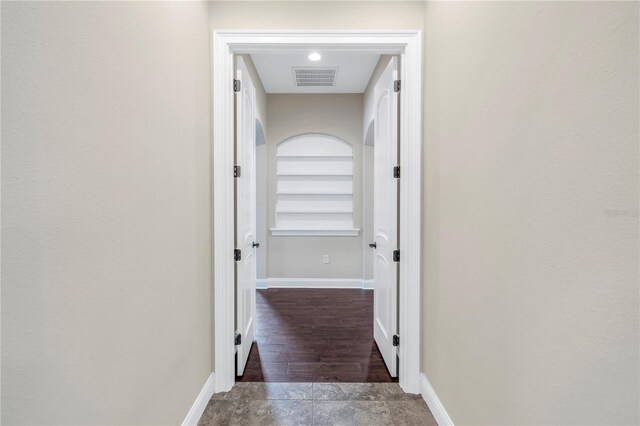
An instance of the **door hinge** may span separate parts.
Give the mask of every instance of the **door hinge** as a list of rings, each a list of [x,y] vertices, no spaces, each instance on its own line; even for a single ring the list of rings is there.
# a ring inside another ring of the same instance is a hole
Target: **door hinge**
[[[234,79],[233,82],[233,88],[234,92],[240,92],[241,88],[241,81],[236,79]]]
[[[393,335],[392,342],[392,343],[394,347],[398,347],[400,343],[400,339],[398,335]]]
[[[396,262],[400,262],[400,251],[398,250],[394,250],[393,253],[393,261]]]
[[[235,333],[234,340],[234,342],[236,346],[240,345],[242,341],[240,333]]]
[[[400,178],[400,166],[394,166],[393,169],[393,177],[396,178]]]
[[[241,166],[239,166],[235,165],[233,168],[233,174],[234,178],[237,178],[241,176]]]
[[[394,92],[399,92],[401,89],[401,81],[399,80],[395,80],[394,83]]]
[[[234,261],[240,261],[241,259],[241,250],[239,249],[234,249]]]

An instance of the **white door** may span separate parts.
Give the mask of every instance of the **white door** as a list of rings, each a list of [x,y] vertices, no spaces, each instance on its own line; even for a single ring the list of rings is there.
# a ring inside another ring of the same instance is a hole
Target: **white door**
[[[374,88],[375,113],[374,120],[375,137],[374,142],[374,227],[375,248],[374,255],[374,338],[392,377],[397,377],[397,352],[393,342],[393,337],[397,331],[397,264],[393,258],[393,253],[398,247],[397,235],[398,181],[393,175],[393,169],[398,163],[398,138],[397,133],[398,93],[393,90],[397,79],[397,59],[393,57]]]
[[[237,376],[243,374],[255,335],[256,285],[256,256],[254,244],[256,237],[256,233],[255,150],[256,143],[255,138],[255,88],[252,82],[242,57],[237,57],[237,67],[236,78],[240,85],[240,90],[236,92],[236,164],[240,167],[238,176],[236,180],[236,249],[240,250],[240,259],[236,261],[236,275],[237,279],[236,288],[236,333],[240,334],[240,343],[237,347]]]

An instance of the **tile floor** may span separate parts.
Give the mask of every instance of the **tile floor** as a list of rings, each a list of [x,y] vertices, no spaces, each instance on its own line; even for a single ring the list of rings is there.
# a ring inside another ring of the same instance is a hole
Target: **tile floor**
[[[229,392],[213,395],[200,420],[199,425],[352,425],[424,425],[433,426],[437,424],[427,406],[419,395],[405,394],[397,383],[270,383],[245,382],[237,383]]]

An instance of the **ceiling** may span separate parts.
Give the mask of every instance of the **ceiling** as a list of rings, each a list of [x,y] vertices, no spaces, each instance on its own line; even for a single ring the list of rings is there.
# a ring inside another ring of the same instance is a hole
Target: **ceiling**
[[[264,87],[267,93],[363,93],[369,81],[375,67],[380,57],[378,54],[314,50],[301,52],[269,53],[256,53],[250,55]],[[298,67],[314,69],[327,68],[336,69],[334,86],[297,86],[294,69]],[[318,52],[323,57],[318,61],[312,61],[307,58],[311,52]]]

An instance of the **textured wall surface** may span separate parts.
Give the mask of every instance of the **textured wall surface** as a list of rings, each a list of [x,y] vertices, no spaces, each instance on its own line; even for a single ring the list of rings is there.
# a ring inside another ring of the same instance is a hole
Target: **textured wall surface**
[[[393,1],[216,1],[211,3],[210,14],[211,27],[215,29],[304,29],[308,30],[383,29],[406,29],[419,30],[423,28],[424,10],[424,3],[419,1]]]
[[[2,424],[174,424],[181,423],[210,373],[212,365],[210,183],[210,39],[207,4],[195,2],[2,2]]]
[[[638,2],[433,2],[425,7],[425,116],[423,257],[424,261],[422,366],[455,424],[638,424],[638,323],[638,173],[639,109]]]

